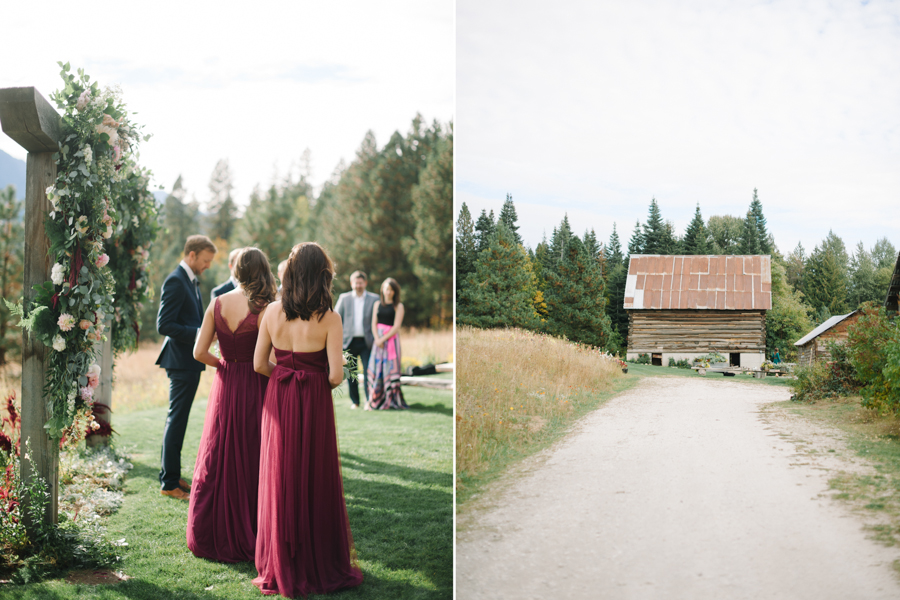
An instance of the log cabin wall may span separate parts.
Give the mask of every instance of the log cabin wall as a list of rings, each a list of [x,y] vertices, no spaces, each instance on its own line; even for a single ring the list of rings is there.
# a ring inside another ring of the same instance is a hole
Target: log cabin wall
[[[823,359],[827,361],[832,360],[828,347],[828,342],[846,343],[849,335],[849,326],[858,320],[859,312],[841,321],[815,338],[798,348],[799,352],[799,365],[808,366],[815,360]]]
[[[705,353],[715,350],[721,353],[734,352],[765,352],[765,311],[689,310],[645,310],[629,310],[628,353],[668,352]]]

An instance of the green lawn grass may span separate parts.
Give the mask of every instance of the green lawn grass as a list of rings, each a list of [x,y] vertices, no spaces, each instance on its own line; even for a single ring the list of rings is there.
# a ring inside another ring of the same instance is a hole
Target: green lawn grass
[[[412,410],[381,412],[351,410],[346,386],[335,401],[347,507],[359,561],[364,574],[363,586],[328,596],[345,599],[427,599],[452,598],[452,489],[453,481],[452,434],[453,394],[448,391],[405,387],[403,392]],[[132,579],[110,586],[71,585],[60,579],[22,586],[0,585],[0,599],[95,599],[173,600],[262,598],[251,581],[257,574],[253,563],[226,565],[194,557],[186,547],[185,534],[188,504],[161,496],[158,481],[159,457],[166,409],[160,408],[114,417],[115,443],[131,453],[134,468],[128,476],[124,506],[106,522],[111,539],[125,538],[128,544],[123,563],[116,567]],[[198,448],[207,400],[198,398],[193,406],[183,452],[185,477],[190,478]]]

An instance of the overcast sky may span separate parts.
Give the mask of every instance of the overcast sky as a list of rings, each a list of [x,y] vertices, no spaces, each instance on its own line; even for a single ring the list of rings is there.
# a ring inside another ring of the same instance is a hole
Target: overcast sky
[[[120,84],[129,109],[153,137],[141,146],[141,163],[154,170],[156,183],[169,189],[181,173],[188,192],[204,203],[209,198],[208,181],[218,159],[228,158],[235,176],[235,200],[245,204],[255,183],[270,184],[276,167],[283,176],[308,146],[312,154],[312,181],[318,186],[328,178],[341,158],[350,163],[367,130],[373,130],[381,147],[395,130],[405,134],[417,112],[446,124],[454,115],[454,13],[452,0],[313,1],[258,1],[240,6],[219,2],[82,2],[5,2],[2,9],[3,39],[0,54],[0,87],[35,86],[47,97],[60,86],[58,59],[82,68],[103,85]],[[26,152],[5,135],[0,135],[0,149],[20,159]]]
[[[712,1],[562,2],[457,0],[456,203],[466,202],[475,218],[485,208],[498,212],[507,193],[512,193],[525,242],[533,248],[567,213],[577,233],[593,227],[602,241],[608,240],[614,221],[625,246],[638,219],[645,223],[652,196],[681,236],[699,202],[704,219],[717,214],[745,215],[755,187],[779,249],[786,254],[800,241],[809,252],[832,228],[851,249],[861,239],[869,247],[882,235],[900,246],[900,2],[782,2]]]

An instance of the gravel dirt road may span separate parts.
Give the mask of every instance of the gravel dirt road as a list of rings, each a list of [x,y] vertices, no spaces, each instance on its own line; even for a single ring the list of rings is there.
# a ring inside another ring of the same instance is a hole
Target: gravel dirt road
[[[856,468],[838,437],[804,423],[803,440],[789,429],[786,417],[765,409],[768,403],[790,399],[788,389],[721,379],[649,377],[583,419],[563,441],[523,464],[464,508],[458,518],[456,599],[572,599],[863,599],[900,598],[900,581],[892,566],[900,552],[868,539],[861,520],[830,496],[827,481],[835,469]],[[808,453],[810,443],[819,444],[824,452]]]

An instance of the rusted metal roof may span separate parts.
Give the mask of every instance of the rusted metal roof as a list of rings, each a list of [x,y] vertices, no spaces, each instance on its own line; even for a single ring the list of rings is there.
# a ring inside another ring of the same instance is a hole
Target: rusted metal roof
[[[624,302],[624,309],[684,309],[727,310],[771,310],[771,264],[769,255],[633,255],[630,260]]]

